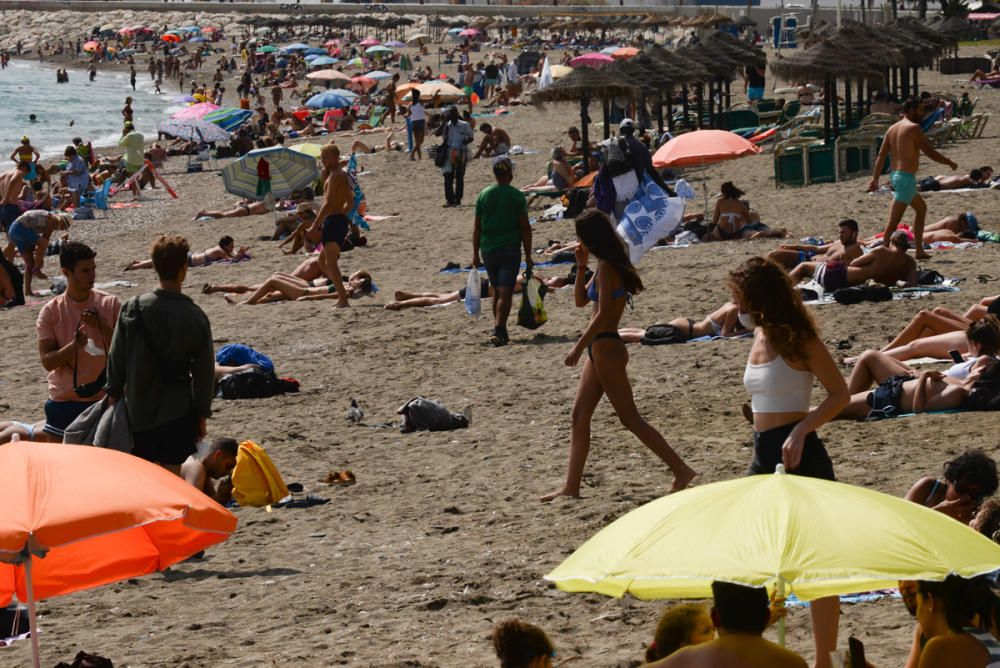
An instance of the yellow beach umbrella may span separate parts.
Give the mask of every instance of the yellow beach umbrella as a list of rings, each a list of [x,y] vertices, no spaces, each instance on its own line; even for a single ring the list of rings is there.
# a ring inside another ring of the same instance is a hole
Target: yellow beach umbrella
[[[321,155],[322,145],[315,143],[309,143],[307,142],[288,147],[292,150],[318,159]]]
[[[712,580],[722,580],[790,592],[803,600],[895,587],[898,580],[943,580],[950,572],[971,578],[1000,568],[1000,546],[965,525],[925,506],[861,487],[778,472],[699,486],[653,501],[623,516],[599,532],[545,577],[566,592],[595,592],[619,598],[627,592],[641,599],[710,598]]]

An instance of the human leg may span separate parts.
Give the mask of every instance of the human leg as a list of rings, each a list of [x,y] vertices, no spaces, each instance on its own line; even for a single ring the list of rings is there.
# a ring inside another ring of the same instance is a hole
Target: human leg
[[[601,339],[593,342],[592,347],[597,375],[601,386],[615,410],[620,422],[663,461],[673,471],[675,479],[669,491],[673,492],[681,490],[689,484],[696,474],[668,444],[661,434],[640,415],[635,404],[632,389],[626,371],[628,359],[628,352],[620,342],[613,339]]]
[[[955,331],[963,331],[970,324],[963,317],[946,309],[937,308],[932,310],[920,310],[896,337],[881,349],[884,351],[900,347],[914,340],[937,334]]]
[[[810,607],[814,637],[815,653],[814,668],[832,668],[830,653],[836,650],[840,616],[839,597],[833,596],[814,600],[810,602]]]
[[[394,296],[395,300],[386,304],[384,308],[388,310],[400,310],[408,308],[425,307],[449,304],[460,300],[460,290],[446,293],[426,293],[404,297],[400,297],[400,295],[406,295],[410,293],[397,292]]]
[[[571,436],[570,453],[565,484],[560,490],[541,497],[540,501],[547,502],[561,496],[579,497],[581,481],[590,446],[591,424],[593,414],[604,392],[599,381],[592,360],[585,360],[571,414]]]
[[[968,352],[968,342],[964,331],[955,331],[917,339],[900,347],[887,350],[883,353],[889,355],[898,360],[907,360],[922,357],[931,357],[939,359],[949,359],[949,350],[956,350],[961,353]]]
[[[495,330],[507,332],[507,323],[512,305],[513,288],[508,286],[498,287],[494,288],[493,306]]]
[[[279,292],[285,299],[292,300],[298,299],[306,293],[306,289],[287,280],[281,277],[276,276],[272,276],[265,281],[249,298],[242,303],[251,305],[260,303],[264,301],[274,301],[270,293]]]
[[[625,344],[630,344],[639,343],[645,335],[646,330],[643,328],[620,328],[618,331],[619,336]]]
[[[464,157],[457,159],[453,169],[455,173],[455,204],[459,206],[464,195],[464,179],[466,168],[466,161]]]
[[[927,209],[926,204],[921,196],[917,193],[909,205],[914,209],[915,215],[912,230],[914,235],[915,257],[918,259],[925,259],[931,257],[924,248],[923,243],[923,235]]]
[[[793,283],[796,283],[807,278],[812,278],[819,263],[815,262],[802,262],[793,268],[789,275]]]
[[[455,191],[454,187],[455,175],[455,170],[454,167],[443,175],[444,181],[444,189],[446,200],[446,204],[449,206],[454,206],[455,200]]]
[[[883,234],[883,240],[889,239],[892,233],[896,230],[904,212],[908,204],[898,200],[894,200],[890,208],[890,213],[888,222]]]
[[[848,381],[848,391],[853,394],[870,389],[873,384],[879,383],[894,375],[913,373],[912,369],[896,359],[880,351],[867,350],[859,357]]]
[[[776,263],[788,269],[794,268],[799,262],[799,251],[779,249],[768,253],[767,258]]]

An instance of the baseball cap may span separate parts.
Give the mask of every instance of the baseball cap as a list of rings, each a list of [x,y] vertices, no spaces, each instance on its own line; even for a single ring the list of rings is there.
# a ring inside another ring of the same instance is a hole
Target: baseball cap
[[[629,118],[624,118],[619,125],[619,130],[626,129],[635,129],[635,123],[633,119]]]

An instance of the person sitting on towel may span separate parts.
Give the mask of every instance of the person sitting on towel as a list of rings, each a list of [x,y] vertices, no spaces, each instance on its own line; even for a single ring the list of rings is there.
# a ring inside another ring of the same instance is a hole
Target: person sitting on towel
[[[813,277],[826,291],[831,293],[839,289],[863,284],[869,280],[873,280],[884,285],[891,286],[902,280],[908,287],[917,286],[917,265],[915,259],[906,253],[910,246],[906,230],[897,230],[892,235],[889,247],[880,247],[854,260],[849,265],[842,262],[802,262],[789,273],[794,282]]]

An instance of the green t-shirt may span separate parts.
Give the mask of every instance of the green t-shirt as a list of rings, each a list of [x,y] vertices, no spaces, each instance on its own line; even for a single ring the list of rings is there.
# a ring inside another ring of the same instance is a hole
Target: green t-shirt
[[[476,201],[476,216],[481,220],[480,249],[481,253],[487,253],[506,246],[518,246],[521,242],[521,233],[518,221],[521,216],[527,216],[527,199],[521,191],[509,184],[494,184],[481,191]]]

